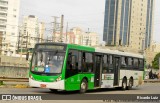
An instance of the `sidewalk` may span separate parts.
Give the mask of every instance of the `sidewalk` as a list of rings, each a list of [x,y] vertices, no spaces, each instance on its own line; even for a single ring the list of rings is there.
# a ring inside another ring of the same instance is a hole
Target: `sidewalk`
[[[160,83],[160,79],[146,79],[145,78],[144,83]]]

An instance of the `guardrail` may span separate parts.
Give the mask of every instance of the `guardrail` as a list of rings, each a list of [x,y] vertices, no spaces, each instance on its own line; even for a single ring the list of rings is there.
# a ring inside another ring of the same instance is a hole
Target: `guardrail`
[[[25,68],[29,67],[28,64],[22,63],[18,62],[20,63],[16,63],[4,62],[0,62],[0,66],[4,66],[17,67],[27,67]]]
[[[160,83],[160,79],[146,79],[145,78],[144,83]]]
[[[27,78],[16,78],[4,77],[0,77],[0,82],[6,81],[11,82],[28,82],[30,80]]]

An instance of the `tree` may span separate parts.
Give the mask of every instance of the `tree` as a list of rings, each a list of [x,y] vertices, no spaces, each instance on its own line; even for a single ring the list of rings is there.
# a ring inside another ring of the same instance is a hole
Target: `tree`
[[[153,62],[152,60],[152,67],[155,69],[159,69],[159,63],[160,53],[158,53],[155,57]]]

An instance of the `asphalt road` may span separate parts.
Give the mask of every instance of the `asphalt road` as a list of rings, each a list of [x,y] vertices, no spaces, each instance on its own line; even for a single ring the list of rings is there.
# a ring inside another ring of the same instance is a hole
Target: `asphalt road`
[[[122,91],[122,90],[118,88],[104,89],[93,90],[87,91],[86,95],[87,94],[160,94],[160,83],[146,83],[142,85],[141,86],[132,88],[132,90],[130,90]],[[71,94],[79,94],[79,92],[78,91],[70,92],[58,91],[60,92],[52,92],[48,89],[38,88],[0,88],[0,94],[54,94],[52,95],[59,94],[66,94],[64,95]]]
[[[160,94],[160,83],[146,83],[138,87],[134,87],[132,90],[121,91],[123,90],[117,89],[105,89],[95,90],[87,91],[86,95],[87,94],[139,94],[137,95],[142,94]],[[34,88],[0,88],[0,94],[27,94],[25,95],[29,94],[33,94],[37,95],[42,94],[56,96],[60,97],[61,96],[69,96],[67,95],[73,96],[73,99],[75,95],[78,96],[83,96],[83,94],[80,95],[78,91],[70,92],[58,91],[60,92],[52,92],[48,89]],[[62,100],[51,100],[49,101],[33,101],[33,103],[50,103],[50,102],[55,103],[82,103],[82,101]],[[84,101],[83,99],[83,103],[104,103],[104,101],[100,100],[90,100]],[[0,101],[0,103],[6,102],[8,103],[12,103],[17,101]],[[20,102],[21,103],[21,102],[26,103],[32,103],[31,101],[18,101],[18,103]]]

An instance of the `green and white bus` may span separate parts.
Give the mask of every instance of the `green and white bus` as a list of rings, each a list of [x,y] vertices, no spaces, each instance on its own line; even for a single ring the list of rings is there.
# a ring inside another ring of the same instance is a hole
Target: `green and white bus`
[[[73,44],[55,43],[39,43],[35,45],[35,46],[30,65],[29,80],[29,85],[32,87],[48,88],[52,91],[58,90],[62,90],[71,91],[78,90],[82,93],[86,92],[88,90],[100,88],[109,88],[120,87],[124,90],[128,88],[129,89],[130,89],[134,86],[138,86],[142,84],[144,71],[144,59],[143,55],[136,54],[125,52],[114,50],[97,48],[77,45]]]

